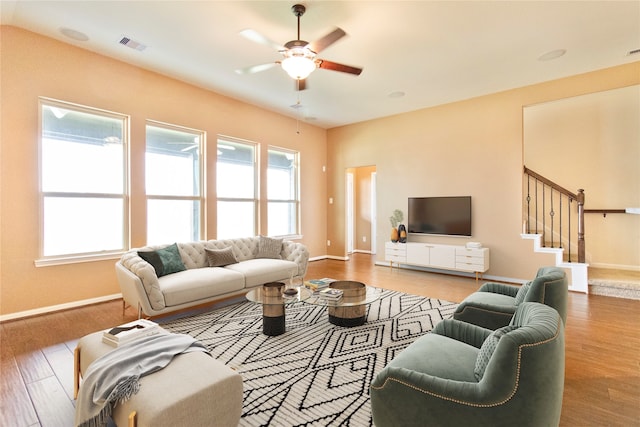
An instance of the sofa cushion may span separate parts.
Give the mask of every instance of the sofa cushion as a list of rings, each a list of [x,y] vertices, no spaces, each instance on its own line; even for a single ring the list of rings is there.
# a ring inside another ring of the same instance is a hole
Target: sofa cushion
[[[166,306],[172,306],[187,303],[191,303],[199,300],[240,290],[244,288],[244,278],[242,274],[225,268],[217,267],[211,268],[202,268],[190,269],[159,278],[159,286],[164,296]]]
[[[287,280],[297,274],[298,266],[295,262],[290,261],[262,258],[247,260],[237,264],[232,264],[223,268],[240,273],[245,276],[245,287],[255,287],[269,282]]]
[[[186,268],[183,264],[177,244],[175,243],[164,248],[153,251],[139,251],[138,255],[153,266],[158,277],[161,277],[170,274],[186,270]]]
[[[264,258],[281,259],[281,255],[283,239],[278,239],[261,236],[258,243],[258,250],[256,258]]]
[[[205,249],[208,259],[209,267],[221,267],[239,262],[233,252],[233,247],[228,247],[224,249]]]

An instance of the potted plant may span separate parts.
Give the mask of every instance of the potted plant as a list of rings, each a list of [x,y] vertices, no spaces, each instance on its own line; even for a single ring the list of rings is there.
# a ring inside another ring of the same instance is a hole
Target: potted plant
[[[406,242],[406,230],[404,233],[404,241],[402,241],[400,236],[401,232],[399,225],[403,228],[405,227],[401,224],[400,224],[403,220],[403,213],[400,209],[393,210],[393,215],[389,218],[392,227],[391,234],[391,241],[395,243],[396,242],[401,241],[402,243]]]

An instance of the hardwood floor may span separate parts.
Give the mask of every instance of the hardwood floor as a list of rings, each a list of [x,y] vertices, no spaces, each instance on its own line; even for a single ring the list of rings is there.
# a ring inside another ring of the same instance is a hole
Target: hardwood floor
[[[640,426],[640,301],[570,292],[566,333],[566,372],[561,426]],[[89,333],[114,326],[136,318],[134,309],[128,309],[123,319],[120,300],[104,303],[0,324],[0,426],[72,426],[74,410],[73,393],[73,350],[79,338]],[[334,277],[349,280],[358,280],[372,285],[435,298],[458,302],[481,285],[473,279],[377,266],[373,264],[373,257],[365,254],[354,254],[349,261],[323,260],[310,263],[307,278]]]

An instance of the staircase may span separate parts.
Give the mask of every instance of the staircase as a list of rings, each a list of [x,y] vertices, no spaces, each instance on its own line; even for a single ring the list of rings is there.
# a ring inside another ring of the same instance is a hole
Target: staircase
[[[585,196],[583,189],[574,193],[533,171],[524,166],[525,182],[524,222],[522,238],[532,240],[535,252],[555,254],[555,266],[567,269],[569,276],[569,289],[573,291],[609,296],[640,300],[640,271],[620,270],[604,268],[592,268],[586,263],[584,231],[584,213],[613,214],[625,213],[625,210],[614,209],[584,210]]]
[[[582,189],[574,193],[533,171],[524,166],[524,171],[526,183],[526,197],[524,207],[525,212],[522,238],[532,240],[534,248],[534,252],[555,254],[555,266],[566,269],[569,274],[569,290],[578,292],[589,293],[588,278],[588,265],[585,261],[584,220],[584,193]]]
[[[564,261],[564,248],[554,248],[543,245],[543,234],[523,234],[520,236],[524,239],[533,240],[534,252],[541,253],[549,253],[555,255],[555,266],[568,270],[569,284],[569,290],[578,292],[589,293],[588,278],[588,264],[577,262]]]

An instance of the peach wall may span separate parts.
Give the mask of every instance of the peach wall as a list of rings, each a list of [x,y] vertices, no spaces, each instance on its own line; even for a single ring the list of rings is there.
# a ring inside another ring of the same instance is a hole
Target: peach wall
[[[207,131],[207,153],[215,153],[216,136],[220,134],[251,140],[260,144],[262,151],[269,145],[299,150],[301,163],[302,241],[308,246],[312,256],[325,255],[326,225],[326,175],[322,168],[326,163],[326,130],[302,123],[300,135],[296,134],[296,120],[252,106],[215,93],[20,29],[3,26],[1,30],[1,167],[0,287],[0,314],[4,315],[99,298],[119,293],[114,270],[114,260],[71,264],[36,268],[33,263],[39,256],[38,133],[38,97],[47,97],[131,115],[131,243],[133,247],[144,245],[146,237],[144,183],[145,121],[150,119]],[[215,238],[215,156],[209,156],[207,164],[207,238]]]
[[[366,165],[375,165],[377,172],[377,212],[377,254],[384,254],[384,244],[389,229],[387,218],[397,207],[407,213],[407,197],[414,196],[472,195],[473,218],[471,239],[447,237],[422,237],[410,236],[409,240],[462,245],[470,240],[480,242],[491,249],[491,267],[487,275],[525,280],[532,277],[539,266],[554,263],[553,256],[533,254],[532,243],[521,239],[522,223],[523,106],[637,84],[640,80],[640,61],[630,64],[436,107],[332,129],[328,131],[328,156],[331,167],[328,183],[328,193],[335,201],[328,218],[328,238],[334,243],[329,250],[333,256],[343,256],[344,217],[339,213],[344,204],[343,176],[345,169]]]
[[[579,188],[585,189],[585,209],[623,209],[629,207],[640,207],[640,85],[625,87],[526,107],[524,111],[524,153],[526,166],[545,176],[553,175],[555,182],[575,192]],[[640,270],[640,215],[622,214],[586,214],[585,221],[586,258],[590,266]],[[569,162],[572,168],[564,167]]]

